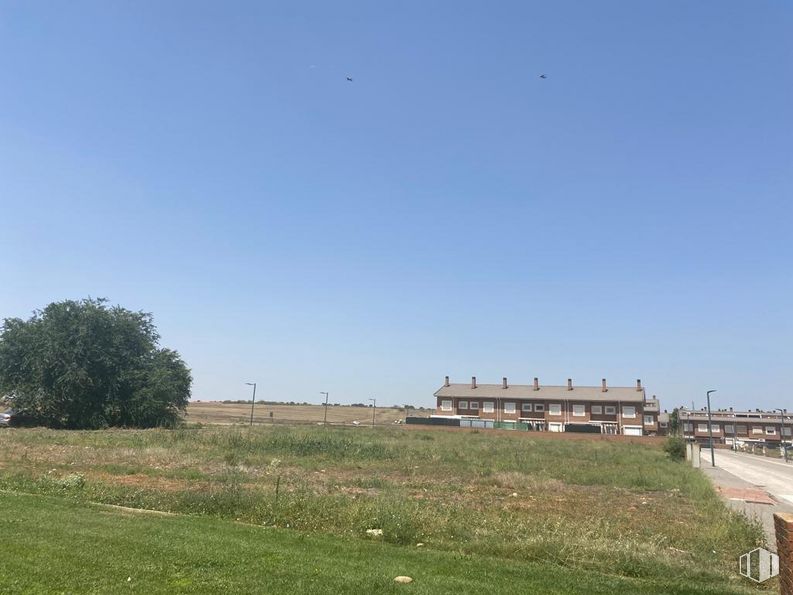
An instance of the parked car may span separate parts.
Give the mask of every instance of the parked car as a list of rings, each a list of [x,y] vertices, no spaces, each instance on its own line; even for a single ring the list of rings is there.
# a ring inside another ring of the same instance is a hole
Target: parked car
[[[13,410],[7,410],[7,411],[0,413],[0,426],[9,426],[11,422],[13,415]]]

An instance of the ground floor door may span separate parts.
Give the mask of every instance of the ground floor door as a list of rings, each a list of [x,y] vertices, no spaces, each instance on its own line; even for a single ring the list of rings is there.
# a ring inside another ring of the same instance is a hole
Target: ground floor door
[[[563,424],[561,423],[554,423],[552,422],[548,424],[549,428],[549,431],[554,432],[562,432],[563,430]]]
[[[630,436],[642,436],[642,428],[639,426],[623,426],[623,434]]]

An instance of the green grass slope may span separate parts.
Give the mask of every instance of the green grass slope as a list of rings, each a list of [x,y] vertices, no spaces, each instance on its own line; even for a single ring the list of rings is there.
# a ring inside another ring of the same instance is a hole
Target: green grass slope
[[[223,519],[193,516],[168,516],[130,511],[50,496],[1,493],[0,500],[3,513],[0,523],[0,593],[304,593],[631,593],[747,593],[742,584],[717,581],[696,584],[674,576],[651,580],[626,577],[538,562],[525,562],[338,537],[246,525]],[[412,585],[397,585],[392,581],[397,574],[414,577]]]

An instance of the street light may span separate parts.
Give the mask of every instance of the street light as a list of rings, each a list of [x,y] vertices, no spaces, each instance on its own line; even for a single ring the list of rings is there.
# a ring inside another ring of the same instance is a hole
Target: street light
[[[779,411],[781,415],[781,441],[784,455],[784,459],[787,464],[788,461],[787,450],[787,446],[785,442],[785,417],[786,409],[777,408],[773,411]]]
[[[376,404],[376,400],[375,398],[371,398],[367,400],[374,402],[373,403],[372,427],[374,428],[375,424]]]
[[[708,422],[708,429],[710,445],[712,466],[715,467],[715,458],[713,442],[712,429],[711,407],[710,404],[710,393],[718,392],[715,389],[707,391],[706,396],[707,400]]]
[[[255,383],[246,382],[245,384],[253,387],[252,405],[251,412],[250,421],[250,425],[251,427],[253,423],[254,413],[255,400],[256,392],[256,388],[257,384],[254,382]]]
[[[319,393],[325,395],[324,414],[323,421],[323,425],[326,426],[327,424],[327,413],[328,401],[329,393],[327,392],[322,391]]]

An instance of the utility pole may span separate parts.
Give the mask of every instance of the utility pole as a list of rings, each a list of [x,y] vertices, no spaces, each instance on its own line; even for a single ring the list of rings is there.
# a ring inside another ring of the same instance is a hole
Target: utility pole
[[[323,426],[327,427],[327,414],[328,402],[329,392],[326,392],[322,391],[319,393],[325,395],[324,412],[323,422]]]
[[[737,425],[735,421],[735,419],[733,419],[733,441],[732,450],[737,452]]]
[[[715,458],[713,442],[712,429],[711,407],[710,404],[710,394],[717,391],[714,389],[706,392],[707,403],[708,423],[708,431],[710,444],[711,456],[712,467],[715,467]]]
[[[779,411],[781,416],[781,442],[783,450],[784,459],[786,463],[788,462],[787,447],[785,440],[785,416],[786,410],[784,409],[778,408],[774,411]]]
[[[254,425],[253,424],[254,412],[255,401],[256,391],[256,386],[257,386],[255,382],[253,383],[247,382],[246,385],[253,386],[252,406],[251,411],[250,422],[250,426]]]
[[[373,398],[368,399],[373,402],[372,408],[373,407],[372,421],[372,425],[373,429],[375,425],[376,403],[376,400],[377,399]]]

